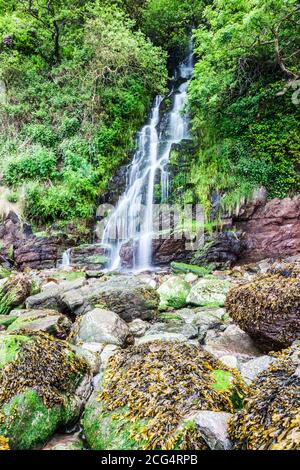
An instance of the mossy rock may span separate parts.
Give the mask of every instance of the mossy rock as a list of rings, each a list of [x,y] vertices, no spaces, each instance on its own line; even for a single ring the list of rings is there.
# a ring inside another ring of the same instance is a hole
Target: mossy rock
[[[190,438],[188,429],[182,430],[181,422],[192,409],[233,412],[236,407],[236,397],[243,398],[247,391],[247,387],[237,371],[228,368],[210,354],[193,345],[176,342],[153,341],[117,352],[109,361],[100,390],[89,403],[85,410],[82,425],[89,448],[100,450],[109,450],[186,449]],[[198,443],[193,430],[193,441],[196,448],[203,449],[204,445],[200,435]]]
[[[254,281],[231,289],[226,300],[226,308],[234,322],[238,324],[246,333],[250,335],[257,345],[263,351],[268,352],[274,350],[279,350],[289,346],[300,337],[300,270],[287,270],[271,275],[268,274],[261,276]]]
[[[277,360],[270,365],[268,369],[258,375],[252,383],[251,388],[243,409],[230,420],[229,427],[229,433],[236,449],[241,450],[299,450],[300,440],[299,418],[300,414],[299,393],[300,386],[299,367],[300,347],[299,343],[276,355]]]
[[[197,306],[213,308],[214,307],[221,307],[225,305],[226,295],[229,290],[231,285],[229,281],[223,280],[218,278],[214,276],[206,276],[198,281],[197,283],[192,286],[190,293],[187,298],[187,302],[193,305]]]
[[[7,269],[0,265],[0,279],[3,279],[9,277],[11,274],[11,272]]]
[[[176,274],[185,273],[191,273],[195,274],[200,277],[202,277],[208,275],[213,271],[214,267],[213,265],[205,267],[203,266],[192,265],[179,262],[171,262],[171,267],[172,271]]]
[[[34,283],[27,274],[17,274],[9,276],[5,283],[1,285],[0,290],[0,315],[4,315],[9,314],[11,310],[21,305],[25,302],[26,298],[32,294],[36,291],[36,287]]]
[[[4,327],[5,329],[9,327],[9,326],[19,317],[15,316],[0,315],[0,327]]]
[[[160,309],[171,307],[176,308],[183,308],[186,304],[186,300],[191,288],[188,282],[178,276],[172,276],[160,285],[158,291],[160,298]]]
[[[90,391],[90,370],[85,360],[77,356],[64,341],[57,340],[43,333],[29,333],[25,336],[8,334],[0,337],[0,434],[9,440],[9,444],[12,449],[29,449],[41,446],[48,440],[56,429],[64,425],[71,424],[78,419],[85,395]]]

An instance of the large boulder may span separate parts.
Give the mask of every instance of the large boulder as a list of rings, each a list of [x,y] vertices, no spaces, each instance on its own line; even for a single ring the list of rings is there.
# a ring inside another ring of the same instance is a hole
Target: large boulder
[[[160,298],[160,306],[163,308],[169,307],[180,308],[184,307],[186,304],[186,300],[191,288],[188,282],[178,276],[172,276],[160,285],[158,291]]]
[[[253,338],[262,351],[278,350],[291,345],[293,341],[300,337],[300,271],[294,270],[285,270],[273,275],[265,275],[250,283],[231,289],[227,297],[226,304],[227,309],[235,323],[236,323]]]
[[[9,314],[12,309],[16,307],[20,306],[24,303],[26,298],[30,295],[35,288],[34,284],[29,276],[25,274],[14,274],[7,278],[1,283],[0,288],[0,315]]]
[[[187,302],[194,305],[199,306],[216,307],[224,305],[227,293],[230,287],[230,282],[220,279],[215,276],[206,276],[193,285],[189,294],[187,298]]]
[[[97,385],[98,391],[91,398],[85,410],[82,425],[89,448],[101,450],[172,449],[209,449],[208,445],[197,430],[189,425],[182,427],[184,417],[194,409],[230,412],[241,405],[241,398],[247,390],[238,373],[229,369],[212,356],[199,348],[188,344],[155,341],[117,352],[110,358],[101,383]]]
[[[97,279],[93,280],[81,288],[63,293],[60,298],[63,308],[71,313],[78,315],[84,314],[96,307],[99,307],[116,312],[124,321],[129,322],[137,318],[145,320],[149,320],[153,318],[157,310],[159,302],[159,296],[154,289],[134,276],[119,275],[113,276],[106,280]]]
[[[83,406],[91,393],[91,377],[89,368],[86,362],[75,354],[64,341],[52,338],[43,333],[23,335],[0,335],[0,434],[9,440],[10,449],[31,449],[44,445],[56,430],[62,426],[69,425],[77,421]]]
[[[229,434],[234,443],[235,449],[252,450],[298,450],[300,441],[299,420],[300,411],[299,400],[300,378],[299,358],[300,348],[299,343],[277,355],[277,360],[270,365],[268,369],[258,375],[252,384],[244,408],[232,418],[229,427]]]
[[[242,330],[236,325],[233,324],[226,327],[224,331],[216,329],[210,329],[207,333],[204,341],[205,349],[218,357],[226,355],[233,355],[243,360],[251,359],[260,355],[261,353],[249,335]]]
[[[77,327],[78,331],[76,339],[77,342],[94,343],[113,344],[119,346],[125,346],[131,335],[129,328],[125,322],[114,312],[98,308],[96,308],[89,312],[77,321],[78,323]]]
[[[42,291],[37,294],[31,296],[26,299],[26,309],[52,309],[60,311],[69,310],[64,308],[64,304],[61,298],[65,293],[70,291],[74,292],[85,284],[85,278],[80,277],[72,281],[65,281],[58,284],[54,283],[49,287],[44,288]]]

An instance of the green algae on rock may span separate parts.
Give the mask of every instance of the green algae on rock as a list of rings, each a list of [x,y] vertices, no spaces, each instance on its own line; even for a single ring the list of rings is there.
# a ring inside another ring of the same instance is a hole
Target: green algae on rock
[[[267,352],[273,350],[278,350],[289,346],[300,337],[300,272],[292,269],[286,269],[286,270],[270,275],[269,274],[261,276],[252,282],[231,289],[226,300],[226,308],[232,318],[244,331],[248,333],[262,350]]]
[[[93,399],[87,406],[82,423],[88,446],[93,449],[120,449],[173,449],[186,448],[189,431],[180,429],[180,424],[186,415],[193,410],[234,411],[233,395],[236,394],[242,398],[248,389],[237,372],[227,367],[211,355],[198,347],[189,344],[153,341],[118,352],[110,359],[97,400]],[[223,371],[229,375],[226,388],[224,379],[221,387],[215,386],[221,378],[214,376],[214,371]],[[193,444],[202,450],[203,443],[199,436],[198,444]]]
[[[1,354],[5,359],[0,370],[0,434],[9,439],[11,449],[29,449],[43,445],[58,427],[74,422],[79,416],[80,410],[90,391],[90,371],[87,363],[72,352],[67,343],[53,338],[44,333],[30,333],[26,336],[8,335],[0,337],[0,350],[5,351]]]
[[[34,284],[27,274],[17,274],[16,275],[12,275],[1,285],[0,290],[0,315],[8,314],[12,309],[17,307],[21,305],[25,302],[26,298],[32,294],[35,288]]]
[[[218,278],[214,276],[209,275],[201,279],[193,285],[189,294],[187,298],[187,303],[198,306],[211,307],[220,307],[224,306],[226,295],[231,285],[229,281],[223,280]]]
[[[181,278],[177,276],[172,276],[168,279],[159,287],[158,292],[160,296],[160,306],[162,309],[168,307],[181,308],[186,305],[186,300],[191,288],[188,282]]]
[[[276,354],[277,360],[269,366],[267,370],[258,375],[252,384],[249,395],[245,401],[245,407],[230,420],[229,427],[229,433],[236,449],[255,450],[298,450],[300,445],[300,412],[299,399],[300,379],[299,375],[300,353],[300,347],[299,342],[288,349]]]

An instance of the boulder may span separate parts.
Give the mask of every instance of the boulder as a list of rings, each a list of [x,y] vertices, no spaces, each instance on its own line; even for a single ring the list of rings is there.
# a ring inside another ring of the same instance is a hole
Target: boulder
[[[233,355],[244,360],[259,356],[261,354],[250,337],[236,325],[230,325],[223,331],[210,330],[206,335],[205,340],[205,349],[215,355],[219,357],[226,355]]]
[[[15,262],[20,270],[24,270],[25,268],[38,269],[43,269],[52,268],[56,266],[60,258],[60,254],[64,249],[64,240],[62,236],[32,236],[27,239],[15,249],[14,256]]]
[[[231,419],[229,425],[229,434],[235,449],[244,450],[299,450],[299,417],[300,413],[299,398],[300,379],[298,371],[299,367],[300,347],[299,343],[277,354],[276,361],[264,371],[258,375],[251,385],[244,408]]]
[[[68,335],[71,329],[72,323],[65,315],[61,314],[56,311],[52,310],[24,310],[24,313],[16,318],[16,320],[7,328],[7,332],[10,333],[18,334],[24,330],[29,331],[42,331],[61,339],[65,339]]]
[[[76,434],[55,434],[42,450],[66,451],[70,451],[83,450],[84,448],[84,444],[80,437],[79,432],[74,433]]]
[[[177,321],[170,321],[166,322],[157,322],[150,327],[146,332],[145,336],[143,336],[143,341],[147,338],[151,339],[154,334],[156,338],[160,337],[162,339],[169,334],[177,334],[183,336],[187,340],[197,338],[198,332],[197,328],[196,328],[191,324],[182,323]]]
[[[300,337],[300,270],[285,270],[273,275],[264,275],[249,283],[231,289],[227,297],[226,303],[226,307],[234,322],[238,324],[242,329],[250,335],[261,350],[265,352],[273,350],[279,350],[292,344],[292,342]]]
[[[76,352],[76,354],[84,358],[90,367],[93,375],[97,375],[100,371],[101,363],[101,354],[106,345],[99,343],[82,343],[79,345],[71,345],[72,349]]]
[[[108,255],[107,249],[104,248],[103,245],[95,243],[96,244],[87,244],[81,245],[74,247],[70,250],[71,263],[72,267],[75,267],[80,269],[84,268],[90,271],[95,271],[96,273],[100,271],[107,265],[108,259],[107,255]]]
[[[216,307],[224,305],[227,293],[230,287],[230,282],[218,278],[214,276],[208,276],[201,279],[195,284],[193,285],[189,294],[187,298],[187,302],[194,305],[201,306]]]
[[[64,309],[75,315],[83,315],[97,306],[101,306],[101,308],[110,310],[118,314],[124,321],[129,322],[137,318],[144,320],[149,320],[153,318],[157,310],[159,302],[159,297],[156,291],[148,285],[139,280],[135,276],[117,275],[105,280],[91,280],[81,288],[63,293],[60,297],[60,299]]]
[[[158,291],[160,298],[160,307],[163,308],[171,307],[178,308],[184,307],[186,304],[187,297],[191,289],[190,284],[183,279],[177,276],[172,276],[160,285]]]
[[[77,326],[78,331],[76,338],[76,342],[94,343],[111,344],[122,347],[125,346],[130,336],[130,332],[128,327],[124,320],[123,320],[114,312],[98,308],[96,308],[86,314],[81,318],[79,318]]]
[[[117,352],[111,357],[101,382],[97,387],[98,391],[92,396],[87,405],[83,416],[82,425],[88,446],[92,449],[120,450],[163,449],[208,449],[209,447],[199,432],[189,425],[181,428],[182,417],[188,415],[196,406],[199,411],[206,410],[230,413],[238,406],[236,392],[241,397],[246,393],[246,389],[238,373],[230,370],[211,355],[192,345],[173,342],[154,341]]]
[[[0,434],[9,440],[10,449],[31,449],[43,446],[59,427],[73,424],[78,419],[79,415],[91,392],[91,376],[89,368],[86,362],[80,358],[68,347],[66,342],[50,337],[44,333],[32,333],[24,335],[8,335],[0,336]]]
[[[231,450],[232,446],[227,430],[228,422],[233,415],[231,413],[211,411],[198,411],[193,413],[186,417],[186,421],[190,427],[192,425],[196,426],[197,432],[202,438],[205,442],[210,450]]]
[[[34,288],[34,284],[29,276],[24,274],[14,274],[4,280],[0,287],[0,314],[7,314],[14,308],[22,305],[25,301],[25,300],[31,293]]]

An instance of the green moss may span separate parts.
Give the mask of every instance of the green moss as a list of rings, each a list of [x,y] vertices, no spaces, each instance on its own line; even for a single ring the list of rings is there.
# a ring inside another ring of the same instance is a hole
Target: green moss
[[[59,423],[62,422],[61,413],[61,408],[58,404],[52,408],[48,408],[45,406],[35,390],[27,390],[11,399],[8,403],[3,406],[0,412],[0,434],[9,438],[11,448],[16,449],[29,449],[44,444],[49,437],[54,433]]]
[[[0,279],[6,278],[10,276],[10,274],[11,274],[9,270],[1,266],[0,267]]]
[[[206,267],[202,266],[191,265],[183,263],[176,262],[172,262],[171,264],[171,268],[174,273],[192,273],[197,275],[200,277],[206,276],[212,272],[214,267],[213,265],[210,265]]]
[[[132,436],[136,434],[139,435],[145,421],[131,422],[127,420],[125,416],[128,411],[127,407],[121,408],[113,412],[108,412],[101,409],[101,405],[92,402],[92,405],[88,406],[85,411],[83,421],[85,436],[90,447],[94,450],[137,450],[142,448],[143,440],[139,442]]]
[[[230,389],[232,385],[233,376],[230,372],[223,370],[217,369],[212,372],[212,376],[215,381],[212,386],[217,391],[224,391]]]
[[[0,369],[4,367],[8,363],[14,361],[21,348],[23,344],[28,342],[31,340],[28,337],[19,335],[7,335],[0,338]]]
[[[158,315],[158,319],[165,322],[173,321],[182,322],[182,323],[184,322],[181,316],[177,314],[167,313],[161,313]]]
[[[2,327],[6,328],[8,327],[19,317],[13,316],[0,315],[0,326],[4,326]]]

